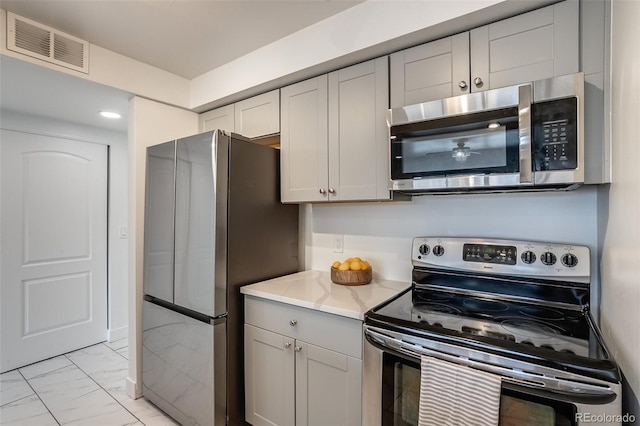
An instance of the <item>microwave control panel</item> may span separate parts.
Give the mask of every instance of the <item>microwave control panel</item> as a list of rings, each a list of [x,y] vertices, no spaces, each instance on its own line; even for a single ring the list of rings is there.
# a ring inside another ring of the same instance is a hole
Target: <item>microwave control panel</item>
[[[532,111],[532,125],[534,157],[534,171],[575,169],[577,167],[578,145],[577,101],[576,97],[572,97],[542,102],[533,104]]]

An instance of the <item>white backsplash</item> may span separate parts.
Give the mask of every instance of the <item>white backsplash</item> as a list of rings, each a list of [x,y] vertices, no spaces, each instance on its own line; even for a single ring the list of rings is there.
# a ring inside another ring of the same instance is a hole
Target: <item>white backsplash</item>
[[[598,271],[598,240],[597,187],[584,187],[574,191],[553,192],[421,196],[415,197],[410,201],[392,202],[315,204],[304,206],[305,248],[305,269],[327,270],[333,261],[355,256],[367,259],[373,265],[374,273],[387,279],[409,281],[411,276],[410,252],[412,239],[417,236],[430,235],[479,237],[571,243],[588,246],[591,250],[592,275],[597,283]],[[334,253],[334,235],[344,235],[343,253]]]

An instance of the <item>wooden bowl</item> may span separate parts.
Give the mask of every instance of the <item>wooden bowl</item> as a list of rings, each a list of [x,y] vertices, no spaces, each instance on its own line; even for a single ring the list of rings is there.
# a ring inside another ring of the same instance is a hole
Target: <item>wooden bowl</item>
[[[364,285],[370,283],[372,279],[372,268],[368,268],[367,270],[355,271],[350,270],[348,271],[342,271],[336,268],[331,267],[331,281],[337,284],[351,286]]]

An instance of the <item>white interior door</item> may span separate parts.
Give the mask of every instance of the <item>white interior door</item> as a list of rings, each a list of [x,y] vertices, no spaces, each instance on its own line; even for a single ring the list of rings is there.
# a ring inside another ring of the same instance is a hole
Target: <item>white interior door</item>
[[[1,130],[0,157],[0,211],[0,234],[2,242],[0,249],[0,344],[0,368],[2,372],[105,340],[107,328],[107,146],[5,130]]]

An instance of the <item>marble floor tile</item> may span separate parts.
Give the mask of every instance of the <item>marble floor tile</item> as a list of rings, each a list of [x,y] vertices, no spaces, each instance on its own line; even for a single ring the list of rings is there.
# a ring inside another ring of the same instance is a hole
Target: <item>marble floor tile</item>
[[[129,358],[129,350],[128,345],[127,347],[119,349],[116,352],[122,356],[126,359],[128,360]]]
[[[124,338],[111,342],[105,342],[105,344],[115,351],[116,351],[123,348],[128,348],[128,338]]]
[[[37,395],[33,394],[32,395],[10,403],[0,407],[0,424],[3,426],[57,426],[58,423],[44,405]]]
[[[150,426],[174,426],[179,424],[154,405],[145,399],[141,398],[135,400],[128,398],[120,401],[121,404],[144,424]]]
[[[13,370],[0,375],[0,407],[14,402],[34,394],[34,392],[23,377],[17,370]]]
[[[126,392],[126,379],[128,372],[128,361],[123,357],[104,344],[99,344],[67,354],[66,357],[88,375],[103,388],[118,400],[127,397]]]
[[[143,398],[132,400],[126,393],[126,378],[128,374],[128,343],[126,338],[116,342],[98,344],[5,373],[0,376],[0,426],[41,426],[58,425],[97,426],[174,426],[178,424],[154,405]]]
[[[56,357],[23,367],[19,369],[20,373],[28,380],[34,377],[38,376],[72,365],[71,361],[70,361],[63,355]]]

